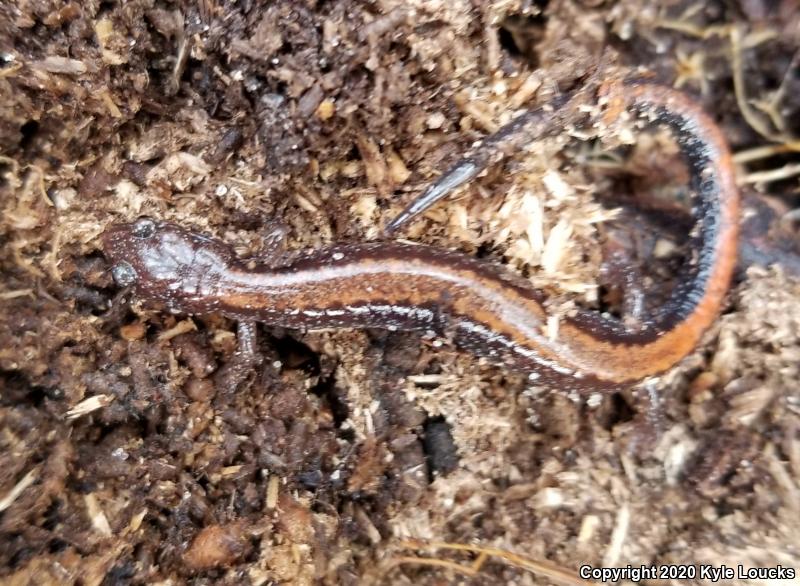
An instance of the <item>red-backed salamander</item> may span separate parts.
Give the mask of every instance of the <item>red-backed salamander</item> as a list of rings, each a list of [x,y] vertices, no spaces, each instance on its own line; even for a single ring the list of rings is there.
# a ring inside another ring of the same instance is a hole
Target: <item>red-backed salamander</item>
[[[628,111],[666,125],[674,132],[690,171],[694,216],[697,222],[695,255],[663,307],[639,329],[629,330],[620,322],[586,310],[561,319],[556,339],[548,337],[542,296],[528,282],[499,267],[459,253],[428,246],[386,242],[337,245],[308,254],[282,267],[238,259],[227,244],[172,225],[146,219],[111,227],[103,236],[105,253],[114,266],[114,275],[120,285],[131,285],[139,298],[164,303],[170,310],[192,314],[219,313],[235,319],[303,329],[354,328],[362,327],[429,331],[450,336],[458,346],[532,374],[530,379],[574,389],[616,388],[667,370],[690,352],[717,315],[729,285],[736,257],[739,201],[730,152],[722,132],[708,115],[684,94],[647,82],[614,82],[599,90],[606,107],[602,121],[612,123]],[[460,184],[458,164],[427,191],[438,195],[413,208],[416,214]],[[413,214],[403,214],[391,226],[395,229]],[[475,166],[468,159],[461,170]]]

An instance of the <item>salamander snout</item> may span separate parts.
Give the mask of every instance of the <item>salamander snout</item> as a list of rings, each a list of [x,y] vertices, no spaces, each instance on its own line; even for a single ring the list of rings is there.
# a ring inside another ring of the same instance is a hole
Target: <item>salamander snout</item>
[[[121,287],[126,287],[134,284],[142,276],[136,267],[138,258],[144,245],[155,236],[158,230],[158,223],[150,218],[142,217],[131,223],[115,225],[106,230],[102,236],[104,253],[112,264],[111,272],[115,282]]]
[[[112,264],[111,272],[116,283],[121,287],[126,287],[148,278],[148,267],[145,258],[153,256],[153,251],[158,245],[159,241],[163,236],[164,229],[160,223],[148,217],[141,217],[133,222],[124,224],[117,224],[110,227],[102,234],[103,249],[106,256]]]

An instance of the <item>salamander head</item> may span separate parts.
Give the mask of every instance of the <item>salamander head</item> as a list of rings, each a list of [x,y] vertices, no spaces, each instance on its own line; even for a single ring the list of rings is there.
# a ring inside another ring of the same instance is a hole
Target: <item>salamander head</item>
[[[158,222],[145,217],[131,223],[115,225],[105,231],[102,237],[104,253],[112,264],[112,275],[119,286],[133,286],[137,294],[146,299],[166,302],[178,309],[188,301],[214,293],[210,288],[218,279],[219,274],[227,268],[232,256],[230,250],[223,244],[168,223]]]

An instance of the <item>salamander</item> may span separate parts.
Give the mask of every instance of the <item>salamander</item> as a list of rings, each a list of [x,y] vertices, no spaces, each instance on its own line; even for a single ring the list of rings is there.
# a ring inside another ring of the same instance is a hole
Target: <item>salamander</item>
[[[578,390],[620,388],[669,369],[691,351],[718,314],[730,282],[736,258],[739,200],[730,152],[721,130],[697,104],[680,92],[648,82],[617,82],[598,91],[605,108],[602,121],[611,125],[629,112],[668,126],[674,134],[689,168],[695,221],[694,254],[664,305],[635,330],[595,312],[581,310],[560,320],[556,338],[548,337],[543,295],[522,278],[497,265],[442,248],[385,241],[360,244],[335,245],[303,255],[285,266],[276,267],[253,260],[238,259],[229,245],[174,225],[149,219],[111,226],[103,235],[104,249],[119,285],[130,286],[141,299],[163,303],[172,311],[194,314],[218,313],[236,319],[301,329],[364,328],[419,330],[449,337],[460,347],[529,374],[532,381]],[[394,230],[456,187],[461,176],[474,176],[474,160],[465,160],[443,176],[391,225]]]

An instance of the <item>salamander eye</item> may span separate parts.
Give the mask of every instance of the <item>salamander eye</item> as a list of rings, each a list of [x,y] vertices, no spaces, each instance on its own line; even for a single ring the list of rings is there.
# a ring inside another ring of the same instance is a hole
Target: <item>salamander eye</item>
[[[132,234],[138,238],[149,238],[156,232],[156,223],[152,220],[148,218],[141,218],[134,223],[132,227]]]
[[[131,285],[135,282],[138,276],[134,268],[129,263],[122,261],[112,267],[112,275],[118,286],[125,287]]]

